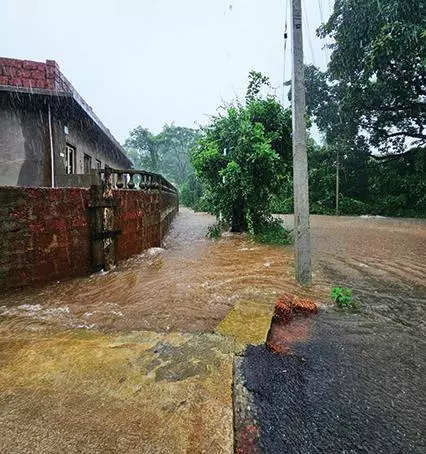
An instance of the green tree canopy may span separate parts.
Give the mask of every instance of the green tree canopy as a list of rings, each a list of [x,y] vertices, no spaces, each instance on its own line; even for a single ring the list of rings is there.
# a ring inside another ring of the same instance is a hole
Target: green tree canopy
[[[399,154],[414,150],[426,143],[425,121],[426,117],[426,45],[426,8],[424,0],[335,0],[333,13],[327,23],[319,29],[319,36],[333,39],[331,59],[328,72],[324,74],[312,68],[307,70],[308,101],[319,127],[331,137],[337,133],[349,136],[363,136],[369,145],[386,154]]]
[[[227,109],[224,114],[213,118],[211,123],[203,129],[202,135],[192,156],[192,163],[198,176],[204,184],[214,213],[217,217],[221,216],[230,223],[234,231],[256,230],[271,214],[271,195],[278,193],[291,155],[291,116],[289,110],[284,110],[273,97],[262,98],[258,95],[261,85],[267,80],[257,73],[251,73],[251,82],[254,77],[261,82],[252,82],[246,105],[237,104]]]
[[[173,124],[168,125],[166,124],[160,134],[156,136],[157,143],[159,148],[160,162],[160,171],[167,177],[176,182],[179,186],[188,179],[189,175],[194,173],[190,163],[190,151],[194,146],[199,135],[198,131],[190,128],[177,126]]]
[[[154,172],[158,172],[159,168],[159,145],[155,136],[147,129],[139,126],[130,131],[129,137],[125,142],[124,147],[128,156],[133,162],[136,168],[143,169]]]
[[[183,183],[193,171],[190,164],[190,150],[194,146],[199,135],[199,131],[189,128],[166,124],[160,133],[156,135],[152,134],[149,130],[140,126],[130,131],[130,136],[125,142],[124,146],[128,155],[134,163],[135,167],[149,171],[161,173],[167,178],[179,185]]]

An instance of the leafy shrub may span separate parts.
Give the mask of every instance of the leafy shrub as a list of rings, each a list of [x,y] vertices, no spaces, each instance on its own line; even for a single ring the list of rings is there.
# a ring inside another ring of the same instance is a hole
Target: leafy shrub
[[[214,117],[209,125],[203,128],[201,137],[191,157],[191,162],[199,179],[210,196],[213,214],[220,215],[231,225],[232,231],[239,232],[256,230],[256,225],[264,222],[271,214],[270,206],[271,196],[278,193],[282,188],[283,176],[287,168],[286,160],[291,154],[291,111],[284,109],[274,97],[260,98],[250,95],[246,105],[237,102],[227,107],[221,115]],[[254,73],[250,77],[258,77]]]
[[[222,221],[220,221],[208,227],[207,233],[206,236],[213,239],[217,239],[221,237],[223,231],[227,230],[229,227],[226,222]]]
[[[256,232],[250,235],[256,242],[265,244],[286,245],[291,244],[293,240],[292,232],[284,227],[282,224],[282,220],[277,219],[273,219],[259,226]]]
[[[310,205],[310,214],[323,215],[334,215],[335,213],[335,208],[330,208],[330,204],[327,203],[323,201],[319,201],[315,202],[311,202]]]
[[[271,202],[271,212],[275,214],[289,214],[293,213],[293,198],[292,196],[287,198],[282,198],[278,196],[273,196]]]
[[[206,212],[211,214],[215,214],[214,209],[211,202],[210,197],[208,193],[204,192],[203,194],[196,202],[192,207],[193,210],[197,212]]]
[[[356,307],[352,299],[352,290],[347,288],[341,287],[333,287],[331,291],[331,297],[333,301],[339,308],[346,309],[352,309]]]
[[[340,196],[339,204],[339,208],[340,214],[356,216],[359,215],[363,215],[371,213],[371,209],[368,204],[352,198],[344,196]]]

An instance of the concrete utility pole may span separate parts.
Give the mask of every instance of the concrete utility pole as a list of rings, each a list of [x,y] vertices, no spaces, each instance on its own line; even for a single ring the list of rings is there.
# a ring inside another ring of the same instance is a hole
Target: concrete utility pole
[[[305,108],[305,95],[303,51],[302,18],[301,0],[292,0],[292,55],[293,59],[292,82],[292,109],[293,151],[293,176],[294,198],[294,226],[295,248],[295,277],[298,282],[304,285],[309,284],[312,278],[311,267],[311,248],[309,214],[308,168],[307,163]]]

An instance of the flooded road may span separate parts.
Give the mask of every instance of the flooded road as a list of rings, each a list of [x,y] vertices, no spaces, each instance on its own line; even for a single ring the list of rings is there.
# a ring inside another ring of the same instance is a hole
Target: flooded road
[[[314,283],[308,290],[295,285],[293,278],[293,254],[291,246],[283,248],[255,244],[244,235],[228,235],[217,241],[208,240],[205,236],[208,226],[214,223],[214,218],[206,214],[196,214],[185,208],[181,208],[164,243],[164,248],[154,248],[121,264],[113,271],[53,284],[39,289],[29,289],[12,293],[0,298],[0,313],[4,330],[6,323],[11,331],[44,329],[50,326],[69,328],[85,328],[109,331],[128,331],[141,329],[160,331],[212,331],[238,301],[253,301],[272,305],[281,293],[292,293],[310,297],[316,301],[328,301],[331,285],[344,285],[350,287],[365,310],[415,328],[423,323],[426,298],[426,225],[425,221],[390,219],[312,216],[312,228]],[[286,224],[291,227],[292,217],[284,216]]]
[[[340,218],[313,216],[312,227],[315,265],[332,285],[344,285],[353,289],[354,297],[360,305],[360,313],[343,312],[323,305],[318,316],[297,320],[282,328],[286,355],[274,354],[263,345],[250,345],[237,363],[236,385],[248,395],[242,406],[249,409],[237,423],[242,434],[239,439],[240,452],[252,452],[300,454],[355,453],[389,454],[424,453],[426,449],[424,433],[426,409],[425,400],[426,348],[425,329],[426,277],[426,230],[424,221],[371,218]],[[251,440],[247,445],[246,428],[250,428]],[[292,219],[286,216],[285,221],[290,227]]]
[[[314,266],[321,271],[321,278],[333,285],[342,285],[352,289],[354,297],[360,304],[364,312],[370,316],[394,321],[396,324],[424,330],[426,303],[426,220],[371,217],[355,217],[311,216],[313,258]],[[293,223],[292,217],[284,216],[285,224],[291,228]]]
[[[206,214],[195,214],[186,208],[181,208],[164,243],[164,248],[153,248],[119,265],[114,271],[50,285],[36,290],[32,289],[16,292],[0,299],[0,315],[6,316],[11,329],[37,329],[42,325],[54,325],[69,328],[86,328],[113,331],[149,330],[162,331],[212,331],[238,300],[255,301],[272,305],[280,293],[287,291],[325,296],[326,288],[320,278],[310,290],[299,289],[292,279],[292,249],[258,245],[249,240],[246,235],[228,235],[217,241],[206,238],[207,227],[214,223],[214,218]]]
[[[305,290],[293,282],[293,248],[258,245],[244,235],[225,235],[216,242],[205,237],[208,226],[215,222],[213,217],[181,208],[161,249],[155,247],[108,272],[0,296],[0,451],[13,453],[56,452],[197,452],[231,453],[233,448],[233,360],[248,344],[244,354],[237,361],[243,387],[253,396],[245,416],[252,418],[260,452],[317,453],[423,453],[425,349],[424,324],[426,289],[426,222],[419,220],[312,216],[314,284]],[[287,355],[272,354],[263,346],[276,299],[286,292],[319,302],[319,314],[285,332]],[[336,311],[329,299],[330,288],[336,284],[350,287],[361,307],[359,314]],[[292,217],[284,216],[285,222],[291,227]]]

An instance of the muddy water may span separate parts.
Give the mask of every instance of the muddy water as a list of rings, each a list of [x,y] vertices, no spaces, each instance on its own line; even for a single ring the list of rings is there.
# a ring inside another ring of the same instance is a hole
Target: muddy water
[[[255,244],[244,235],[226,235],[216,242],[204,237],[208,227],[214,222],[213,217],[182,208],[175,220],[162,248],[154,248],[119,265],[114,271],[54,284],[42,288],[15,292],[0,298],[0,312],[2,329],[36,331],[50,327],[85,328],[109,331],[151,330],[158,331],[212,331],[237,302],[272,305],[280,294],[288,292],[322,301],[327,301],[330,285],[341,284],[353,287],[356,298],[361,299],[366,309],[382,316],[388,316],[410,326],[418,326],[424,318],[426,245],[426,225],[423,221],[386,219],[312,216],[314,283],[309,289],[302,289],[294,283],[292,271],[293,259],[291,247],[282,248]],[[284,221],[291,227],[292,219],[287,216]]]
[[[273,304],[279,294],[285,291],[322,294],[321,280],[309,290],[297,289],[292,278],[292,248],[280,248],[255,244],[244,235],[226,235],[218,241],[209,240],[205,237],[208,226],[214,223],[214,218],[205,214],[195,214],[183,207],[175,220],[162,248],[154,248],[121,264],[112,272],[54,284],[40,289],[17,292],[0,299],[0,314],[8,318],[7,322],[11,330],[23,328],[37,330],[43,325],[57,325],[69,328],[87,328],[105,330],[212,331],[237,301],[246,301]]]
[[[238,442],[244,448],[244,430],[249,426],[255,434],[253,452],[318,453],[344,452],[396,454],[403,453],[424,453],[426,449],[424,430],[426,345],[424,331],[426,292],[425,283],[426,225],[423,221],[370,218],[338,218],[313,216],[312,221],[313,256],[315,267],[321,271],[321,279],[333,285],[344,285],[352,288],[360,307],[359,313],[339,311],[328,305],[321,308],[318,315],[294,320],[273,332],[284,354],[273,353],[262,344],[248,346],[243,357],[237,363],[237,389],[242,387],[248,396],[248,411],[235,414],[236,427],[242,427]],[[291,225],[293,219],[286,217],[286,224]]]
[[[415,219],[398,219],[374,217],[342,217],[312,216],[313,261],[316,267],[320,269],[324,279],[334,285],[343,285],[353,289],[354,298],[360,303],[364,314],[370,317],[388,320],[405,327],[416,329],[425,327],[426,291],[426,221]],[[285,221],[288,226],[292,227],[292,217],[286,216]]]
[[[312,217],[314,284],[306,290],[295,285],[292,275],[292,249],[253,244],[245,235],[228,235],[216,242],[204,238],[213,217],[182,209],[175,221],[162,249],[152,249],[119,265],[114,271],[4,295],[0,299],[0,451],[13,453],[56,452],[232,452],[233,433],[232,392],[233,353],[241,345],[250,344],[242,358],[242,374],[256,398],[247,410],[258,412],[260,441],[266,452],[425,452],[421,448],[421,403],[425,359],[422,332],[425,302],[425,222],[410,220]],[[263,345],[276,299],[285,292],[321,301],[320,313],[282,333],[291,355],[272,355]],[[363,308],[359,315],[337,312],[327,300],[331,285],[349,285]],[[215,330],[218,334],[190,333]]]

